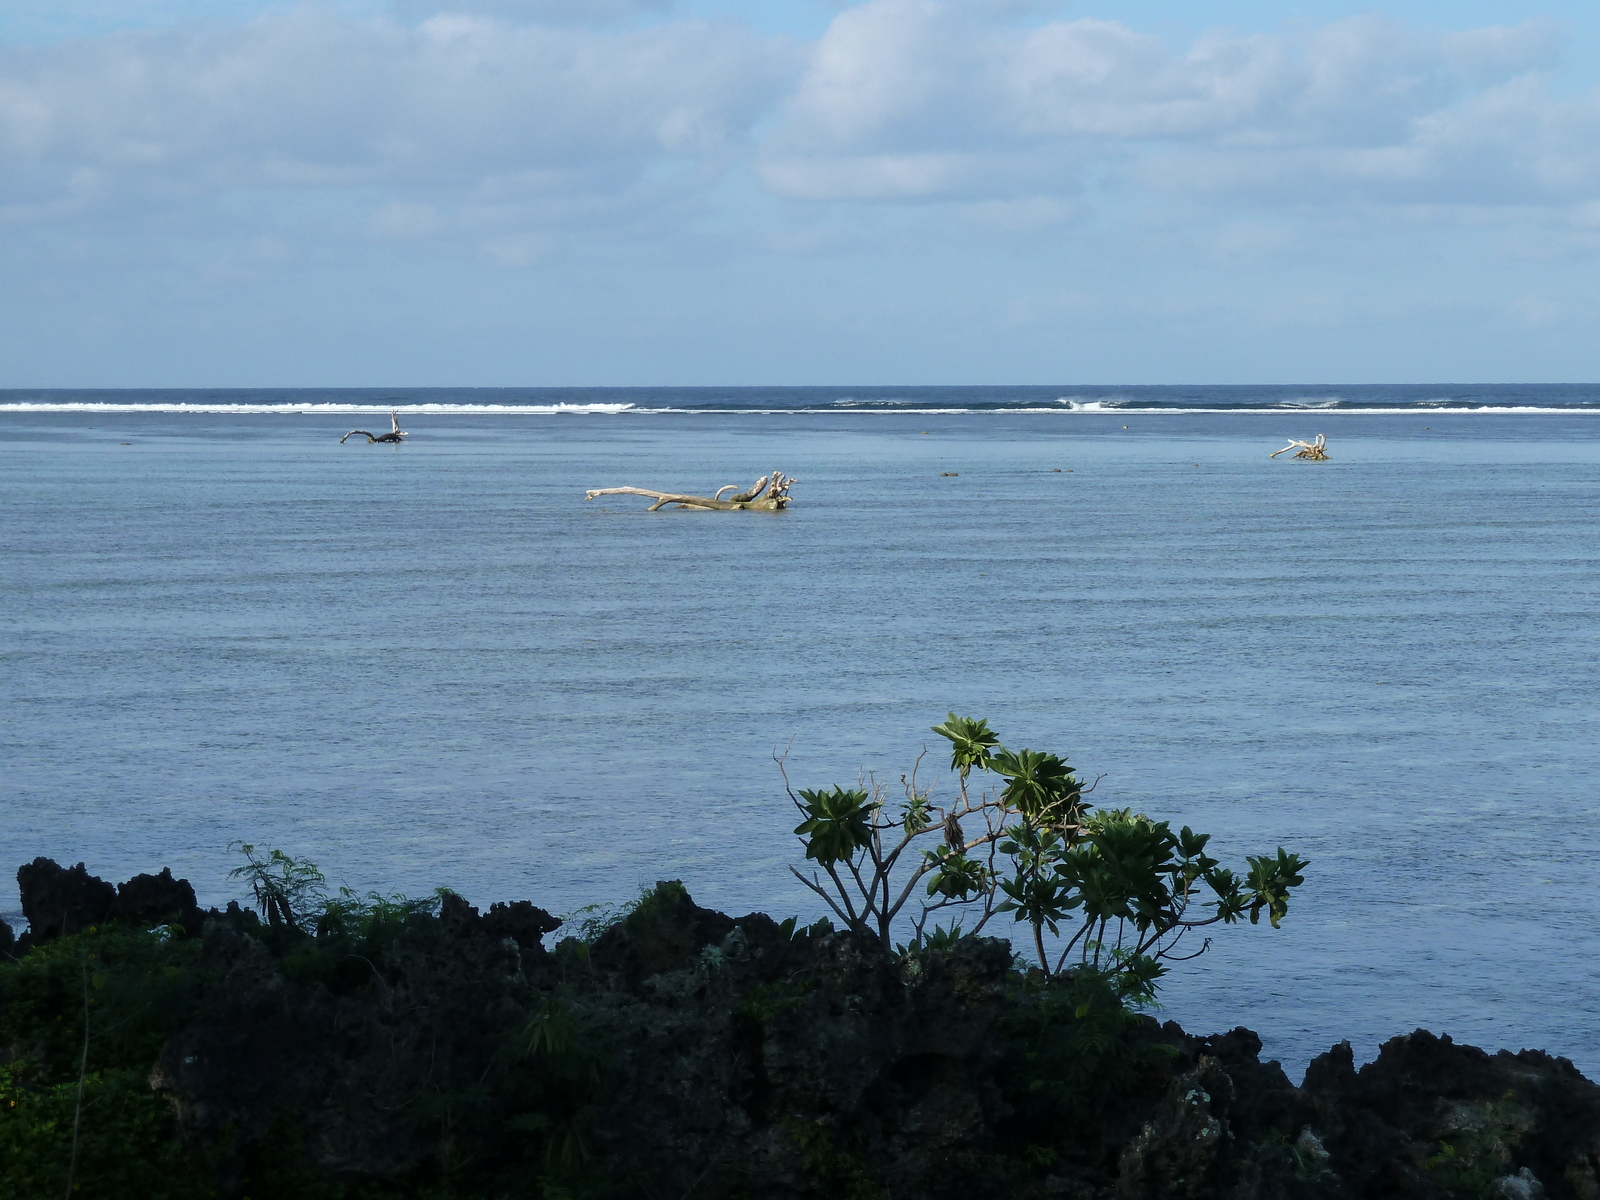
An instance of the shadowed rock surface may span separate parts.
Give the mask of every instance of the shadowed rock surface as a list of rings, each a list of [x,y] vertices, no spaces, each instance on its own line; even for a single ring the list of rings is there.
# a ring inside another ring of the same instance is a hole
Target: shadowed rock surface
[[[108,915],[112,919],[142,928],[168,924],[180,924],[191,934],[199,934],[204,916],[197,904],[193,888],[187,879],[175,879],[169,868],[163,868],[158,875],[140,874],[117,886],[117,897]]]
[[[89,875],[83,862],[71,868],[63,868],[48,858],[40,857],[17,869],[23,915],[30,925],[20,940],[22,950],[55,937],[75,933],[106,921],[117,899],[116,889],[105,881]]]
[[[1533,1052],[1489,1054],[1421,1031],[1391,1040],[1359,1071],[1346,1043],[1317,1058],[1297,1089],[1247,1029],[1201,1038],[1141,1016],[1101,1010],[1015,970],[1007,943],[966,938],[947,951],[891,959],[873,941],[820,927],[792,932],[761,913],[735,918],[697,907],[680,884],[664,883],[594,940],[542,945],[560,922],[526,901],[480,911],[446,892],[438,908],[315,936],[267,928],[236,906],[207,914],[191,968],[204,987],[146,1068],[188,1162],[205,1163],[205,1183],[223,1195],[774,1197],[1276,1199],[1600,1197],[1600,1090],[1564,1060]],[[193,892],[165,871],[112,892],[129,921],[190,911]],[[30,879],[54,881],[34,911],[94,913],[110,889],[77,868],[52,875],[34,863]]]

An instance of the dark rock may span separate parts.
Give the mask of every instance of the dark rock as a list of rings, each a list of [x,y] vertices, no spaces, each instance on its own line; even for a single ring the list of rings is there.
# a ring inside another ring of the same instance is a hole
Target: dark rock
[[[441,894],[439,921],[450,936],[468,938],[486,936],[497,939],[510,939],[523,951],[537,956],[545,953],[542,941],[543,935],[560,928],[562,921],[527,901],[493,904],[487,913],[480,914],[478,909],[453,892],[446,891]]]
[[[494,903],[482,918],[482,928],[492,936],[513,938],[524,952],[543,953],[542,936],[560,928],[562,921],[527,900],[508,903]]]
[[[1347,1044],[1314,1061],[1303,1086],[1326,1142],[1331,1166],[1360,1196],[1437,1197],[1492,1190],[1530,1196],[1535,1183],[1552,1197],[1600,1198],[1600,1087],[1583,1077],[1570,1062],[1534,1051],[1488,1053],[1421,1030],[1385,1043],[1376,1060],[1354,1071]]]
[[[1302,1086],[1309,1091],[1326,1096],[1343,1096],[1353,1092],[1359,1087],[1352,1046],[1348,1041],[1342,1041],[1323,1054],[1312,1060],[1307,1069]]]
[[[448,891],[443,891],[440,898],[439,922],[450,936],[468,937],[480,930],[481,918],[478,910],[458,894]]]
[[[140,874],[117,886],[117,898],[109,916],[116,921],[141,928],[152,928],[159,925],[179,925],[192,935],[199,935],[203,918],[198,906],[193,888],[187,879],[175,879],[169,868],[163,868],[159,874]]]
[[[163,1048],[151,1083],[172,1098],[182,1126],[196,1139],[230,1141],[243,1156],[238,1171],[247,1172],[249,1150],[287,1114],[316,1137],[303,1151],[318,1170],[383,1179],[424,1165],[438,1146],[416,1132],[437,1104],[469,1109],[487,1074],[515,1049],[507,1039],[526,1024],[535,1004],[517,943],[482,930],[476,911],[458,897],[446,899],[440,919],[406,923],[393,943],[360,958],[359,986],[331,990],[314,971],[294,979],[261,941],[242,932],[230,913],[206,923],[203,944],[206,968],[220,977],[207,993],[197,1018]],[[314,961],[316,939],[304,938],[296,955]]]
[[[999,1048],[990,1036],[1003,996],[1012,952],[1004,942],[963,942],[949,956],[893,961],[884,957],[876,941],[841,932],[788,939],[771,919],[757,914],[735,922],[696,907],[680,886],[668,884],[653,894],[661,900],[601,937],[593,958],[618,983],[595,997],[612,1037],[609,1097],[594,1120],[595,1145],[630,1173],[655,1179],[665,1194],[721,1195],[738,1186],[752,1195],[802,1195],[815,1186],[842,1192],[865,1187],[867,1165],[894,1196],[988,1195],[995,1171],[994,1128],[1004,1109],[994,1077]]]
[[[735,927],[731,917],[696,906],[680,881],[662,881],[625,918],[605,931],[596,941],[589,956],[595,970],[618,977],[626,988],[637,989],[648,977],[687,967],[705,947],[717,945]]]
[[[8,922],[0,920],[0,958],[8,958],[14,955],[16,938],[13,930]]]
[[[445,897],[437,920],[408,923],[394,942],[375,952],[362,986],[342,992],[292,978],[262,943],[218,919],[206,924],[206,969],[219,976],[196,1019],[164,1048],[153,1082],[171,1098],[189,1135],[213,1143],[231,1137],[244,1154],[287,1114],[317,1135],[300,1150],[315,1170],[370,1178],[441,1169],[446,1153],[492,1157],[495,1130],[516,1112],[480,1112],[461,1125],[484,1080],[533,1071],[506,1094],[555,1096],[557,1109],[589,1111],[582,1137],[623,1178],[651,1180],[651,1194],[719,1196],[736,1184],[748,1194],[803,1196],[821,1174],[853,1187],[870,1161],[900,1196],[951,1196],[994,1173],[993,1130],[1005,1109],[994,1079],[993,1019],[1003,999],[1012,954],[1005,943],[970,941],[925,962],[887,960],[875,942],[844,933],[790,936],[762,914],[736,920],[699,908],[680,885],[666,884],[596,943],[591,962],[562,986],[560,961],[531,948],[555,923],[538,909],[511,907],[480,916],[462,899]],[[528,1054],[530,1028],[563,1012],[586,1040]],[[592,1093],[580,1068],[588,1041],[603,1049],[603,1088]],[[419,1097],[455,1098],[448,1143]]]
[[[262,942],[234,931],[224,921],[207,922],[203,939],[207,967],[223,977],[209,993],[201,1017],[164,1047],[152,1083],[183,1099],[180,1115],[189,1128],[201,1131],[236,1126],[246,1138],[265,1135],[274,1111],[294,1095],[301,1103],[328,1092],[337,1064],[330,1043],[334,1028],[326,999],[287,980],[268,948]]]
[[[1200,1052],[1213,1060],[1230,1079],[1233,1095],[1227,1114],[1230,1130],[1235,1139],[1242,1144],[1290,1140],[1298,1131],[1299,1091],[1291,1084],[1278,1061],[1260,1062],[1261,1040],[1253,1031],[1240,1027],[1228,1033],[1196,1039]]]
[[[1234,1094],[1231,1078],[1210,1058],[1202,1057],[1196,1068],[1175,1078],[1155,1111],[1120,1156],[1116,1194],[1119,1200],[1195,1200],[1216,1195],[1234,1143],[1225,1118]]]
[[[30,927],[19,942],[19,952],[61,936],[77,932],[107,922],[117,898],[116,889],[108,882],[88,874],[82,862],[71,868],[63,868],[48,858],[40,857],[18,869],[17,875],[23,913]]]
[[[535,1195],[555,1161],[583,1162],[585,1195],[682,1197],[896,1196],[897,1200],[1441,1200],[1600,1200],[1600,1090],[1565,1061],[1534,1052],[1488,1054],[1421,1031],[1385,1043],[1377,1059],[1357,1070],[1347,1042],[1314,1060],[1297,1089],[1246,1028],[1201,1038],[1110,1008],[1110,1022],[1073,1024],[1079,992],[1016,973],[1008,943],[967,937],[936,953],[887,956],[875,938],[819,927],[794,934],[760,913],[735,919],[697,906],[680,883],[662,883],[590,946],[568,938],[569,953],[547,954],[541,942],[560,922],[527,901],[478,909],[447,893],[438,910],[320,937],[269,929],[237,904],[206,913],[196,976],[207,988],[161,1051],[151,1078],[203,1160],[222,1164],[222,1195],[280,1166],[366,1194]],[[193,890],[168,872],[136,877],[118,889],[42,859],[28,868],[27,912],[55,915],[58,933],[112,916],[138,924],[193,910]],[[1014,1067],[1054,1036],[1050,1068],[1018,1074]],[[1084,1051],[1107,1071],[1062,1082]],[[1059,1035],[1109,1037],[1122,1056]]]
[[[206,910],[202,915],[202,934],[206,925],[215,922],[238,934],[252,934],[260,930],[261,926],[260,918],[253,910],[242,908],[237,901],[229,901],[226,909],[220,910],[214,907]]]

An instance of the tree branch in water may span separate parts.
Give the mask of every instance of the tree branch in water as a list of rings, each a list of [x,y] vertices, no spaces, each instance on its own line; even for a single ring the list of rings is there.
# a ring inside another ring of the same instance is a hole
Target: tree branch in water
[[[730,490],[736,485],[724,485],[712,497],[672,493],[628,486],[587,490],[584,500],[613,495],[639,495],[655,500],[647,511],[657,511],[664,507],[675,506],[679,508],[724,511],[754,510],[777,511],[786,508],[789,501],[789,489],[797,480],[775,471],[761,478],[748,490],[723,498],[722,493]]]

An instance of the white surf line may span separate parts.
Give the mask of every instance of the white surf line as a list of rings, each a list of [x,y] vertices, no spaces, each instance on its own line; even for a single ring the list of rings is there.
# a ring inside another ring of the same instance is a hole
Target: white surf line
[[[1402,417],[1456,415],[1600,415],[1600,405],[1570,406],[1434,406],[1422,408],[1334,408],[1310,407],[1230,408],[1080,408],[1050,407],[934,408],[880,407],[734,408],[690,408],[642,406],[630,403],[531,405],[405,404],[386,405],[318,404],[263,405],[123,404],[89,402],[0,402],[0,414],[65,414],[106,415],[129,414],[242,416],[246,415],[361,416],[389,414],[448,416],[677,415],[846,416],[1048,415],[1070,418],[1210,415],[1291,417],[1298,419],[1352,416]]]
[[[613,415],[636,410],[632,403],[608,404],[498,405],[412,404],[362,405],[333,403],[268,405],[176,404],[123,404],[88,402],[0,402],[0,413],[80,413],[94,415],[131,414],[139,413],[171,415],[333,415],[351,416],[382,415],[392,412],[409,415]]]

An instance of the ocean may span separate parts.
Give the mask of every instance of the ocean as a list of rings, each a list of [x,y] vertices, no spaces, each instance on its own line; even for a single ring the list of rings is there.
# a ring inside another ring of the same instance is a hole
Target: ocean
[[[1383,1039],[1421,1026],[1488,1048],[1547,1048],[1600,1078],[1600,663],[1600,386],[459,389],[0,392],[0,911],[18,922],[13,866],[43,854],[114,880],[169,864],[213,904],[240,895],[228,846],[236,838],[315,859],[334,885],[421,893],[447,885],[479,904],[524,897],[558,913],[625,900],[656,879],[680,878],[703,905],[813,918],[820,907],[787,870],[800,861],[774,752],[800,787],[900,777],[926,747],[920,778],[949,793],[933,726],[950,712],[987,717],[1008,745],[1057,751],[1099,786],[1093,799],[1208,831],[1225,864],[1284,846],[1312,862],[1284,926],[1221,929],[1209,955],[1173,968],[1159,1013],[1201,1033],[1248,1024],[1291,1072],[1344,1037],[1365,1060]],[[636,497],[584,502],[584,489],[628,485],[706,493],[779,469],[799,478],[786,513],[648,513]],[[1268,459],[1288,438],[1328,437],[1328,463]],[[337,441],[352,425],[382,433],[394,408],[410,437],[400,446]]]

